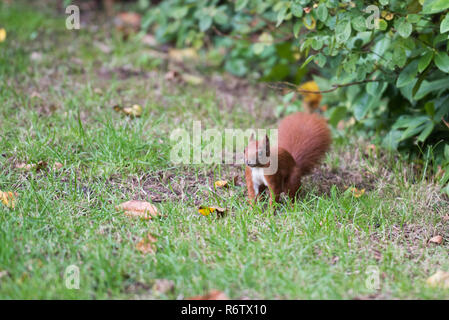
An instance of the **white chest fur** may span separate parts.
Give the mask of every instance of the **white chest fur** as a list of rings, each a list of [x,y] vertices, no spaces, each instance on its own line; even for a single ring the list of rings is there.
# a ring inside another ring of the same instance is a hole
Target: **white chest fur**
[[[256,168],[251,168],[252,178],[253,185],[254,189],[255,195],[258,195],[259,191],[259,187],[262,185],[268,186],[268,184],[265,178],[264,173],[264,168],[260,168],[254,167]]]

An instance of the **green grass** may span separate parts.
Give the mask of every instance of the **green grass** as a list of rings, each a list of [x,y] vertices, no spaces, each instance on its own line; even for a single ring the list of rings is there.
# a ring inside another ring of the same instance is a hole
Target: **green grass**
[[[16,208],[11,210],[0,204],[0,272],[7,271],[0,279],[0,299],[73,299],[144,298],[171,299],[202,294],[213,288],[222,290],[231,298],[289,299],[414,298],[448,298],[449,291],[427,287],[425,280],[439,269],[449,271],[447,223],[441,218],[448,213],[448,203],[430,178],[418,175],[410,165],[379,151],[374,156],[364,153],[364,144],[335,131],[335,143],[323,166],[305,181],[301,200],[293,204],[288,201],[280,205],[275,215],[262,203],[252,209],[247,203],[244,182],[225,190],[214,190],[213,181],[238,174],[243,179],[243,168],[225,165],[174,165],[169,160],[172,130],[179,127],[191,130],[192,120],[202,120],[203,127],[232,128],[263,127],[277,122],[272,115],[279,98],[273,95],[263,98],[258,88],[249,88],[245,97],[235,96],[231,107],[223,103],[220,90],[208,85],[197,87],[164,81],[164,70],[154,70],[159,58],[137,59],[148,50],[135,37],[123,42],[117,34],[108,35],[106,30],[70,32],[64,29],[64,20],[48,12],[18,5],[0,7],[0,26],[8,30],[8,38],[0,47],[0,190],[18,192]],[[130,199],[150,200],[160,196],[161,202],[155,203],[163,216],[149,221],[132,219],[115,210],[115,206]],[[66,289],[63,272],[72,263],[80,268],[80,290]],[[157,237],[157,253],[144,255],[136,249],[136,244],[149,232]],[[200,216],[196,210],[199,204],[223,206],[229,210],[224,218]],[[113,105],[127,106],[139,103],[145,109],[141,118],[131,119],[114,111]],[[365,284],[370,266],[376,266],[380,273],[380,290],[369,289]],[[151,289],[156,279],[168,279],[174,282],[174,291],[161,292]],[[35,163],[46,160],[48,168],[36,171],[15,168],[18,163]],[[119,69],[129,65],[143,74],[121,78]],[[351,185],[368,190],[361,198],[355,198],[345,189]],[[436,233],[446,237],[442,245],[428,245],[427,240]],[[101,41],[111,47],[112,53],[105,55],[92,42]],[[29,59],[33,51],[43,54],[40,60]],[[63,164],[62,170],[51,170],[55,161]],[[110,72],[101,76],[102,68]]]

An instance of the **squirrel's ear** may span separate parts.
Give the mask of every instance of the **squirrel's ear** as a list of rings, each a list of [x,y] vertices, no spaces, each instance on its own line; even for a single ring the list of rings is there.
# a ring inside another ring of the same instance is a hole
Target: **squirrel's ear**
[[[252,141],[254,141],[254,132],[252,132],[249,139],[250,143]]]
[[[271,149],[270,148],[270,143],[268,135],[265,135],[265,142],[267,150]]]

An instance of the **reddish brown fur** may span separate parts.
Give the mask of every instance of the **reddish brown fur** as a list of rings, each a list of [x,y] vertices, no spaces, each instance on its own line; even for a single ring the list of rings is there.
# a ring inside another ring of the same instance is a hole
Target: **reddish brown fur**
[[[264,176],[271,194],[270,203],[279,201],[280,194],[284,192],[293,198],[296,194],[301,185],[301,178],[312,170],[314,166],[318,165],[324,155],[329,148],[331,143],[331,135],[326,120],[317,114],[309,114],[299,112],[288,116],[280,122],[278,130],[278,148],[276,153],[275,148],[270,149],[270,158],[278,156],[278,171],[273,175],[264,175]],[[251,201],[256,200],[261,193],[267,186],[260,185],[257,195],[254,189],[252,173],[252,168],[257,168],[266,167],[270,164],[263,165],[258,162],[258,151],[266,151],[269,146],[268,137],[265,141],[251,141],[245,151],[245,160],[247,164],[245,174],[248,192],[248,196]],[[251,168],[248,164],[252,164]]]
[[[280,123],[278,130],[278,146],[288,151],[295,160],[296,164],[301,170],[302,176],[307,174],[319,163],[326,152],[329,148],[331,143],[331,134],[326,119],[317,114],[310,114],[298,112],[285,117]]]

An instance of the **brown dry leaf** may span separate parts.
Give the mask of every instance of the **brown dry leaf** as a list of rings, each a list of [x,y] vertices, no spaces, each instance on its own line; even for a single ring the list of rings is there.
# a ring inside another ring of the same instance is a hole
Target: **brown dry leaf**
[[[449,289],[449,272],[438,270],[437,272],[426,280],[426,283],[431,286],[436,287],[436,286],[440,286],[447,289],[448,287]]]
[[[53,170],[57,171],[58,170],[62,168],[63,166],[63,164],[59,162],[55,162],[53,166]]]
[[[140,28],[141,24],[141,15],[137,13],[133,12],[124,12],[117,14],[117,15],[114,20],[114,23],[117,29],[117,30],[126,32],[131,31],[137,32]]]
[[[132,217],[139,217],[145,219],[150,219],[159,215],[157,208],[149,202],[136,200],[132,200],[125,202],[116,207],[117,210],[123,210],[126,215]]]
[[[170,59],[175,61],[178,62],[183,62],[187,60],[191,60],[195,61],[199,59],[199,57],[197,51],[193,48],[187,48],[183,49],[170,49],[168,53]]]
[[[24,163],[19,163],[15,165],[15,168],[19,169],[23,169],[28,170],[34,169],[37,171],[47,168],[48,164],[46,161],[38,161],[40,162],[28,164],[23,162]]]
[[[137,249],[141,252],[145,254],[151,254],[156,252],[157,248],[155,244],[157,241],[157,239],[153,236],[150,234],[149,234],[141,240],[136,246]]]
[[[172,70],[170,71],[169,71],[165,74],[164,79],[168,81],[172,81],[181,79],[180,78],[180,76],[179,72]]]
[[[227,180],[218,180],[217,182],[216,180],[214,184],[215,188],[222,188],[229,187],[228,182]]]
[[[9,208],[14,209],[15,207],[16,202],[17,192],[14,192],[14,193],[10,191],[6,192],[4,192],[0,190],[0,200],[3,204],[4,205]]]
[[[154,284],[153,286],[153,290],[158,292],[160,293],[164,293],[175,290],[174,289],[174,283],[172,280],[164,279],[157,279]]]
[[[200,295],[191,297],[186,299],[187,300],[229,300],[228,296],[223,292],[218,290],[211,290],[210,292],[204,295]]]
[[[449,215],[446,215],[442,217],[442,221],[444,222],[448,222],[449,220]]]
[[[440,244],[443,242],[443,237],[440,235],[436,235],[438,236],[435,236],[429,239],[430,244],[431,243]]]
[[[212,206],[201,206],[198,208],[198,212],[202,215],[205,216],[209,216],[211,213],[216,212],[219,216],[224,214],[226,210],[225,208],[216,207]]]

